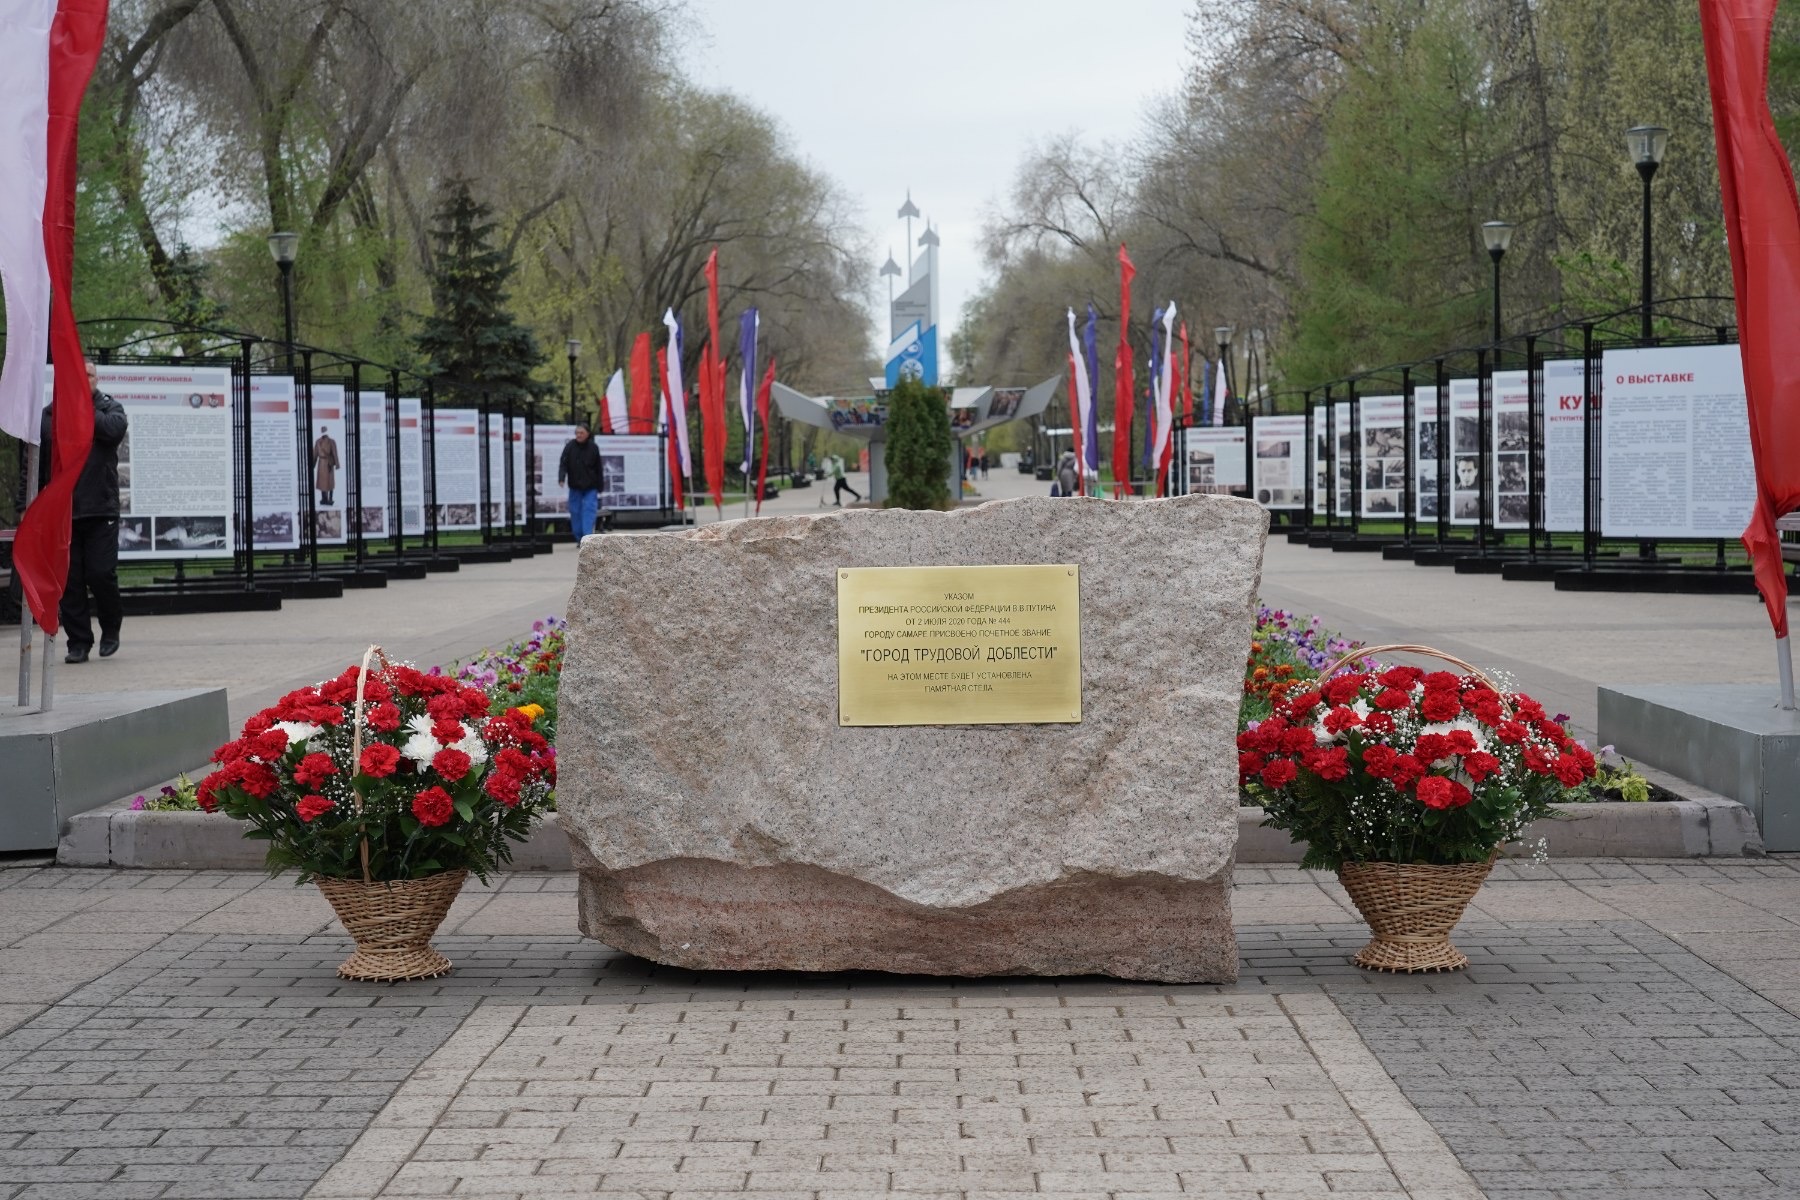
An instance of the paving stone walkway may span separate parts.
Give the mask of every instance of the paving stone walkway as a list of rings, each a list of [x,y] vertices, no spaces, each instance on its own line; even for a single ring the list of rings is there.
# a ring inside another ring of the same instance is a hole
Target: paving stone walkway
[[[1174,987],[1103,980],[940,980],[870,974],[694,973],[625,957],[575,934],[572,878],[514,874],[463,895],[440,942],[458,966],[446,979],[396,987],[343,983],[331,973],[349,946],[312,890],[250,874],[0,870],[0,1191],[0,1198],[691,1196],[695,1194],[1129,1197],[1173,1193],[1265,1200],[1344,1195],[1412,1200],[1793,1197],[1800,1189],[1800,861],[1502,864],[1457,936],[1474,965],[1460,975],[1402,978],[1359,972],[1345,961],[1363,935],[1331,878],[1284,867],[1243,868],[1234,896],[1244,975],[1233,987]]]

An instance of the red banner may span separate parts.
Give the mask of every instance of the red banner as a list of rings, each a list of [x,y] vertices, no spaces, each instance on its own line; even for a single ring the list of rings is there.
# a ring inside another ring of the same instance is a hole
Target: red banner
[[[1112,460],[1116,494],[1123,494],[1131,477],[1131,440],[1130,433],[1134,412],[1134,361],[1129,339],[1130,315],[1130,287],[1136,271],[1124,244],[1120,245],[1118,260],[1121,268],[1119,334],[1114,363],[1115,385],[1114,433]]]
[[[656,383],[652,371],[652,339],[649,332],[640,333],[635,341],[630,361],[629,434],[648,434],[655,432],[657,402],[656,395]]]
[[[60,0],[51,31],[49,52],[48,149],[44,234],[52,291],[50,339],[54,373],[51,479],[19,521],[13,557],[26,602],[39,626],[54,635],[59,629],[59,607],[68,574],[73,490],[88,458],[93,436],[93,409],[85,372],[85,358],[73,310],[71,295],[75,230],[78,123],[81,103],[105,38],[107,0]]]
[[[1776,519],[1800,507],[1800,364],[1792,349],[1800,337],[1800,206],[1787,156],[1777,135],[1767,100],[1769,50],[1777,0],[1700,0],[1700,11],[1733,276],[1757,486],[1756,508],[1743,540],[1752,560],[1755,578],[1777,638],[1787,638],[1787,587]]]
[[[772,439],[769,433],[769,412],[772,388],[776,375],[776,361],[772,356],[758,390],[756,405],[758,428],[763,431],[761,439],[759,468],[755,496],[755,510],[758,516],[766,487],[769,443]]]

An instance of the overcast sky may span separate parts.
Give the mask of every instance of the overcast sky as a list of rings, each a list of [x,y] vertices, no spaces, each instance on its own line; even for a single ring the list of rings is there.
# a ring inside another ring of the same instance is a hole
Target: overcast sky
[[[978,240],[985,210],[1006,197],[1017,165],[1034,142],[1074,129],[1094,140],[1127,141],[1137,132],[1153,99],[1177,91],[1183,73],[1188,0],[922,0],[892,5],[859,0],[688,0],[703,29],[690,37],[685,55],[692,78],[702,85],[736,92],[781,120],[803,157],[835,179],[861,208],[881,264],[890,248],[899,264],[906,264],[904,223],[894,218],[910,186],[915,203],[935,224],[940,234],[940,347],[944,346],[964,303],[984,282]],[[879,298],[885,335],[885,284]]]

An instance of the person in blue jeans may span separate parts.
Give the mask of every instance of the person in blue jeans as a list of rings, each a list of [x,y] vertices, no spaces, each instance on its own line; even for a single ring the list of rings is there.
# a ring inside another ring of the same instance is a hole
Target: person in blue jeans
[[[597,516],[598,494],[602,479],[602,467],[597,445],[593,441],[587,423],[576,425],[574,437],[564,447],[558,467],[558,484],[567,487],[571,530],[577,542],[592,534]]]

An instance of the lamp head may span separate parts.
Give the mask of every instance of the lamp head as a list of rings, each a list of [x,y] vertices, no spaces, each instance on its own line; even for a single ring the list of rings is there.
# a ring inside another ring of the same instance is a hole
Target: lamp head
[[[582,343],[579,339],[569,338],[566,343],[568,357],[572,360],[576,359],[579,355]]]
[[[1506,253],[1509,248],[1515,227],[1512,223],[1501,221],[1487,221],[1481,227],[1484,243],[1490,255],[1497,260]]]
[[[1625,136],[1629,155],[1640,172],[1653,173],[1663,160],[1666,152],[1668,129],[1653,125],[1640,125],[1628,129]]]
[[[272,232],[267,239],[271,254],[276,263],[283,266],[290,265],[295,261],[299,237],[296,232]]]
[[[1215,337],[1217,344],[1221,347],[1229,347],[1234,333],[1234,327],[1230,325],[1215,326]]]

